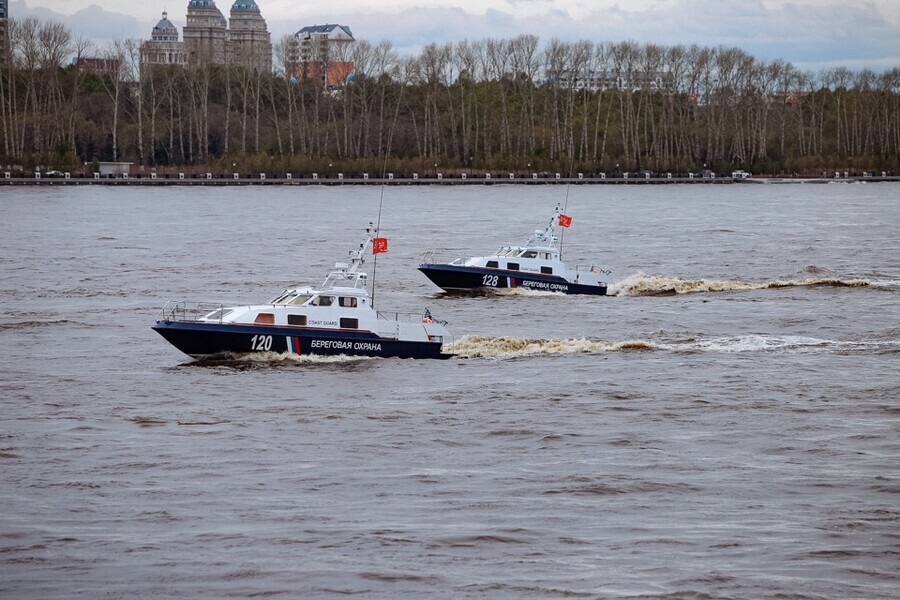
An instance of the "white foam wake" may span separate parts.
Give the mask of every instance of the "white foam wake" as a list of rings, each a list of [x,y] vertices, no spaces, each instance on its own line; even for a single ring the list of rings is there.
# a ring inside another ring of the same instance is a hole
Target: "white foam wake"
[[[563,292],[556,292],[523,287],[519,287],[515,288],[487,288],[490,293],[501,296],[535,296],[558,297],[566,294]]]
[[[263,352],[233,353],[228,352],[202,359],[198,362],[206,364],[220,364],[269,365],[273,366],[279,364],[319,364],[342,363],[373,360],[379,357],[347,355],[343,354],[331,355],[306,354],[300,355],[289,353]]]
[[[462,358],[510,358],[523,356],[582,353],[596,353],[614,351],[645,351],[663,349],[664,347],[642,340],[632,340],[620,342],[595,341],[584,338],[572,339],[538,339],[503,337],[490,337],[467,335],[454,342],[445,346],[445,351],[453,353]]]
[[[640,272],[610,285],[608,294],[619,296],[644,296],[739,291],[793,287],[829,286],[834,287],[862,287],[872,285],[869,281],[862,279],[821,278],[817,277],[785,280],[775,280],[759,283],[736,280],[709,280],[705,279],[687,280],[674,277],[653,276]]]
[[[799,336],[754,335],[671,342],[658,342],[639,339],[614,342],[582,338],[566,339],[541,339],[466,335],[455,342],[444,347],[445,351],[456,354],[460,358],[493,358],[500,359],[535,356],[584,353],[660,351],[704,353],[784,352],[788,353],[809,352],[900,352],[900,340],[838,341]]]

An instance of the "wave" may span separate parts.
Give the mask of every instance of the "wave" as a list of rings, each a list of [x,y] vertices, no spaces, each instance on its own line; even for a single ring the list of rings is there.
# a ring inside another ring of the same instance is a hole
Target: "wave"
[[[872,280],[868,283],[873,287],[881,289],[900,289],[900,280]]]
[[[456,354],[458,358],[495,358],[500,359],[559,354],[592,354],[608,352],[644,352],[661,351],[699,353],[785,352],[790,353],[823,351],[836,352],[862,352],[893,353],[900,352],[900,340],[872,341],[838,341],[798,336],[752,335],[696,340],[692,339],[673,342],[657,342],[639,339],[614,342],[584,338],[572,339],[539,339],[504,337],[490,337],[467,335],[454,342],[445,346],[445,351]]]
[[[561,292],[548,291],[522,287],[515,288],[489,288],[489,294],[500,296],[537,296],[558,297],[565,294]]]
[[[283,365],[328,364],[353,363],[363,361],[375,360],[379,357],[343,355],[321,355],[309,354],[299,355],[291,353],[261,352],[235,353],[231,352],[225,352],[205,357],[186,364],[190,366],[222,366],[251,368],[252,367],[273,367]]]
[[[0,323],[0,330],[12,330],[51,327],[80,326],[84,324],[66,319],[59,319],[57,320],[34,320],[4,323]]]
[[[615,351],[649,351],[665,348],[643,340],[631,340],[620,342],[594,341],[585,338],[575,339],[536,339],[505,337],[490,337],[466,335],[455,342],[445,345],[445,351],[455,354],[461,358],[509,358],[540,355],[584,353],[595,353]]]
[[[482,288],[441,291],[437,293],[437,297],[441,296],[458,297],[464,297],[469,298],[474,296],[481,297],[514,296],[520,296],[539,297],[541,296],[558,298],[565,295],[563,292],[557,292],[521,287],[515,288]]]
[[[836,342],[827,340],[797,336],[782,336],[749,335],[743,336],[696,341],[679,344],[678,350],[687,351],[732,353],[751,352],[784,351],[801,350],[815,348],[835,347],[846,342]]]
[[[740,291],[794,287],[864,287],[872,285],[870,281],[862,279],[844,279],[829,277],[814,277],[786,280],[777,280],[761,283],[756,283],[738,280],[709,280],[705,279],[687,280],[674,277],[653,276],[640,272],[610,286],[609,295],[622,296],[654,296],[683,294]]]
[[[838,341],[798,336],[754,335],[714,338],[704,340],[688,339],[669,342],[634,339],[619,341],[593,340],[586,338],[554,338],[546,339],[465,335],[454,342],[445,344],[444,351],[455,355],[457,359],[511,359],[525,357],[576,354],[667,352],[724,354],[752,352],[767,353],[794,353],[815,352],[900,354],[900,340]],[[267,352],[248,353],[224,353],[185,363],[188,367],[226,367],[239,370],[286,367],[298,365],[347,365],[362,364],[379,359],[375,357],[340,355],[302,355]]]

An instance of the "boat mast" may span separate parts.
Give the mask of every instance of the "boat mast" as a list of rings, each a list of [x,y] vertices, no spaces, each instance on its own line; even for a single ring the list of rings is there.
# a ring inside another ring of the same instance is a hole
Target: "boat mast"
[[[378,237],[380,229],[381,218],[384,198],[384,172],[382,175],[382,182],[378,213],[377,224],[374,233],[374,237]],[[373,310],[375,307],[375,300],[377,259],[378,255],[376,253],[373,258],[372,279],[371,304]],[[370,241],[371,239],[373,236],[370,236]]]
[[[559,257],[562,261],[563,254],[562,252],[565,227],[560,226],[559,251]],[[570,184],[568,182],[566,185],[566,193],[565,202],[562,214],[567,214],[566,212],[569,195],[569,189]],[[557,204],[557,223],[558,225],[559,213],[559,208]]]

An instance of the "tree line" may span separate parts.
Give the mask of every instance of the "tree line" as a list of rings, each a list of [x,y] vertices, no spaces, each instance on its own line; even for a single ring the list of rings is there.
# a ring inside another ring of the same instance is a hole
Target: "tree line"
[[[647,44],[540,41],[535,35],[429,45],[413,56],[402,56],[387,42],[357,41],[349,46],[320,48],[323,62],[353,62],[353,72],[343,86],[328,87],[320,80],[298,79],[291,36],[275,43],[275,72],[250,71],[241,64],[141,65],[140,40],[121,40],[99,49],[61,24],[29,18],[9,21],[9,49],[0,71],[1,161],[9,167],[81,170],[99,161],[129,160],[139,169],[179,168],[221,172],[416,172],[477,170],[583,172],[648,170],[678,172],[743,168],[755,173],[816,173],[832,169],[900,171],[900,67],[883,72],[834,68],[815,73],[803,71],[784,61],[762,61],[737,48]],[[106,73],[76,68],[76,60],[96,56],[115,66]]]

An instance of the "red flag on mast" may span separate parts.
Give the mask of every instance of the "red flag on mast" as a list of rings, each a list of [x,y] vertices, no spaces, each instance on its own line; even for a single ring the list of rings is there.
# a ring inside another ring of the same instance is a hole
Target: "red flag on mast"
[[[573,218],[560,212],[558,221],[560,226],[566,228],[570,227]]]
[[[375,254],[384,253],[388,251],[388,238],[377,237],[372,239],[372,251],[373,255]]]

